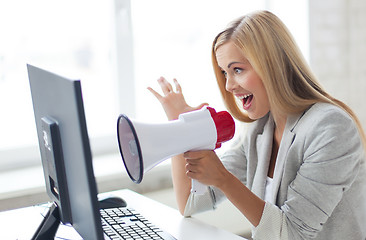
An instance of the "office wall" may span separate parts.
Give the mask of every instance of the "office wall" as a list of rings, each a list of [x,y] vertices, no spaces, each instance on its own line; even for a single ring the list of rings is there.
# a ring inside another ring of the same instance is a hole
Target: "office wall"
[[[334,96],[348,104],[356,113],[359,117],[362,123],[364,128],[366,128],[366,109],[365,105],[366,99],[366,0],[309,0],[310,40],[310,63],[315,73],[326,90]]]

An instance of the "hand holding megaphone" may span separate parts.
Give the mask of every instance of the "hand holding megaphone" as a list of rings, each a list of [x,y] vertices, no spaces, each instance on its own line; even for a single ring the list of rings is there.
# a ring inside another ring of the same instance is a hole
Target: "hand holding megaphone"
[[[143,175],[145,173],[161,162],[174,156],[188,151],[197,150],[213,150],[220,147],[222,143],[229,140],[234,136],[235,130],[235,124],[233,119],[227,111],[217,112],[212,107],[204,107],[202,109],[181,114],[178,118],[179,119],[159,124],[152,124],[135,121],[130,120],[126,115],[120,115],[118,119],[117,128],[119,147],[126,169],[130,177],[134,182],[139,183],[142,181]],[[203,194],[207,187],[195,180],[192,180],[192,192],[196,194]]]

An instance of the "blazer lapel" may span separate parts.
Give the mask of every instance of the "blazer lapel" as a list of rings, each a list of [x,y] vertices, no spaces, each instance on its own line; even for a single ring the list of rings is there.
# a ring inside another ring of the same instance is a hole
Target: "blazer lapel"
[[[276,200],[280,184],[283,176],[283,172],[284,166],[287,160],[287,154],[294,140],[296,135],[293,131],[297,123],[301,116],[296,115],[292,115],[287,118],[287,120],[285,128],[280,145],[276,161],[276,164],[274,172],[273,181],[273,189],[272,202],[276,204]]]
[[[252,191],[259,197],[263,199],[265,191],[266,182],[269,165],[269,161],[271,153],[273,138],[273,134],[274,122],[272,116],[269,116],[269,118],[263,129],[263,133],[257,135],[256,148],[257,146],[258,161],[255,175],[253,181]]]

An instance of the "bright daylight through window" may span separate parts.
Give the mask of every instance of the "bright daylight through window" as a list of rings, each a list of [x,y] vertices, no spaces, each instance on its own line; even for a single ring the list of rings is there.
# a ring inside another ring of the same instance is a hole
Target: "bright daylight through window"
[[[0,28],[2,35],[0,42],[0,98],[2,114],[0,129],[1,134],[0,143],[0,154],[10,150],[16,150],[1,158],[2,163],[15,164],[19,161],[30,160],[28,152],[16,151],[23,149],[31,149],[30,154],[38,151],[37,141],[34,118],[26,67],[26,62],[70,78],[81,79],[82,84],[85,108],[90,137],[99,137],[114,134],[116,117],[118,113],[118,105],[113,54],[114,49],[112,7],[112,1],[89,1],[83,0],[73,1],[69,0],[58,2],[43,0],[28,1],[22,0],[2,1],[0,5]],[[13,156],[18,155],[20,160]],[[35,161],[40,164],[39,158]]]
[[[111,0],[107,1],[97,0],[89,1],[85,0],[56,2],[45,0],[14,0],[0,2],[0,100],[2,116],[0,122],[0,165],[3,170],[21,165],[25,162],[40,164],[39,156],[35,154],[33,162],[26,150],[30,149],[38,154],[38,146],[26,66],[27,62],[67,77],[81,79],[88,129],[91,140],[110,138],[115,140],[117,116],[124,110],[124,106],[135,106],[136,117],[144,121],[166,121],[165,115],[159,103],[146,88],[150,86],[159,91],[156,81],[160,76],[178,79],[182,86],[188,103],[195,106],[205,101],[218,110],[223,110],[223,104],[216,86],[211,64],[211,46],[213,38],[230,20],[257,9],[269,8],[282,17],[306,53],[307,49],[307,14],[305,0],[297,2],[296,7],[290,0],[263,0],[259,1],[243,0],[182,1],[160,0]],[[131,80],[135,84],[133,98],[120,92]],[[302,31],[295,31],[289,18],[288,9],[297,14],[296,19],[302,20],[295,25]],[[118,71],[123,63],[129,63],[133,74],[126,77]],[[131,3],[131,9],[114,9],[119,3]],[[133,57],[122,51],[124,46],[131,46]],[[117,145],[110,144],[109,148],[117,152]],[[94,151],[99,146],[91,144]],[[132,39],[127,45],[124,39]],[[119,13],[125,16],[119,19]]]

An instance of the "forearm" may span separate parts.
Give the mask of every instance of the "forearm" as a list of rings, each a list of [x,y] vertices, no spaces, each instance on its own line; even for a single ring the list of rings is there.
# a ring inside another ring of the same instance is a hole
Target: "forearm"
[[[164,78],[162,77],[157,80],[164,94],[162,95],[157,92],[148,86],[148,90],[158,99],[162,106],[169,120],[177,120],[180,114],[201,109],[204,105],[208,105],[207,103],[203,103],[196,107],[192,107],[187,104],[182,93],[182,90],[180,85],[176,79],[174,79],[175,90],[174,92],[173,86]],[[190,194],[191,184],[191,180],[186,175],[186,171],[185,167],[186,163],[182,155],[179,155],[172,158],[172,172],[173,184],[179,209],[183,215],[188,198]]]
[[[226,196],[240,211],[252,224],[255,228],[260,222],[264,208],[265,202],[248,189],[242,182],[229,172],[228,172],[225,180],[218,187]]]
[[[187,200],[190,194],[191,184],[191,179],[186,176],[186,171],[185,167],[186,163],[184,157],[183,159],[183,155],[177,155],[172,158],[171,166],[172,174],[173,185],[176,197],[177,204],[180,212],[183,216]]]

